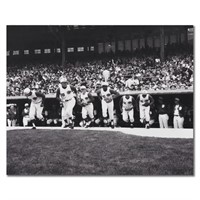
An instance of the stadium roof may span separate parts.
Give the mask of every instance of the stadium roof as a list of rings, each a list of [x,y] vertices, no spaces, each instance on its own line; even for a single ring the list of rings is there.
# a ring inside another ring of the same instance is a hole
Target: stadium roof
[[[62,35],[65,39],[67,44],[76,44],[94,42],[112,41],[116,39],[128,39],[136,37],[142,37],[150,35],[159,35],[159,30],[160,26],[69,26],[64,26],[7,26],[7,49],[20,49],[44,47],[49,47],[50,45],[55,46],[60,46]],[[165,30],[165,33],[173,33],[186,30],[189,28],[192,28],[192,26],[188,25],[186,26],[164,26]]]

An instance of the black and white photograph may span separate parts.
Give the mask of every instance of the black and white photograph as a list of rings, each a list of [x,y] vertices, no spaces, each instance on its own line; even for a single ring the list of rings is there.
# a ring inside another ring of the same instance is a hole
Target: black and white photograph
[[[6,119],[7,141],[7,176],[14,176],[194,176],[194,137],[193,133],[194,119],[194,39],[195,27],[191,25],[77,25],[7,25],[7,34],[6,107],[7,115]]]

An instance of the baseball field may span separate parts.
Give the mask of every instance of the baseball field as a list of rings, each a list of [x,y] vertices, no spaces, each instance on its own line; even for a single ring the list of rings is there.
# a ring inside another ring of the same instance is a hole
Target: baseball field
[[[120,129],[100,130],[96,130],[86,129],[82,130],[54,129],[40,129],[33,130],[27,129],[7,130],[7,175],[93,175],[143,175],[147,176],[170,175],[194,175],[194,143],[193,138],[167,138],[138,136],[121,132]],[[149,133],[152,130],[141,129],[137,131]],[[161,128],[156,130],[161,132]],[[134,133],[135,129],[130,130]]]

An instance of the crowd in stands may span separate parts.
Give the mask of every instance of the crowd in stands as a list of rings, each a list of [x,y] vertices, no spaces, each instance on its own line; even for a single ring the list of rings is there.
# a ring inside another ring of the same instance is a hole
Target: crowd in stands
[[[18,96],[23,95],[23,90],[27,87],[39,90],[46,94],[55,93],[59,84],[59,79],[62,75],[66,76],[71,84],[77,88],[81,85],[84,84],[94,92],[97,84],[103,80],[103,71],[106,70],[110,71],[109,83],[112,88],[120,92],[126,90],[126,81],[132,77],[135,81],[136,85],[133,90],[139,90],[143,89],[154,90],[192,89],[193,87],[193,69],[194,71],[193,55],[188,53],[186,54],[181,53],[181,54],[168,55],[162,63],[159,58],[154,56],[147,56],[143,54],[142,56],[133,56],[116,58],[95,60],[87,62],[86,61],[82,62],[67,63],[63,66],[53,63],[32,64],[8,66],[7,69],[7,96]]]

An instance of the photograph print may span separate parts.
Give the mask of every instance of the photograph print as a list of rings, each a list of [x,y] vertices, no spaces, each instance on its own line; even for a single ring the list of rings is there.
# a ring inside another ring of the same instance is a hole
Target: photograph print
[[[194,29],[193,25],[162,26],[129,26],[61,25],[27,26],[17,25],[7,25],[7,44],[6,105],[7,115],[6,119],[7,137],[7,175],[12,176],[147,176],[194,176],[193,96],[194,80]]]

